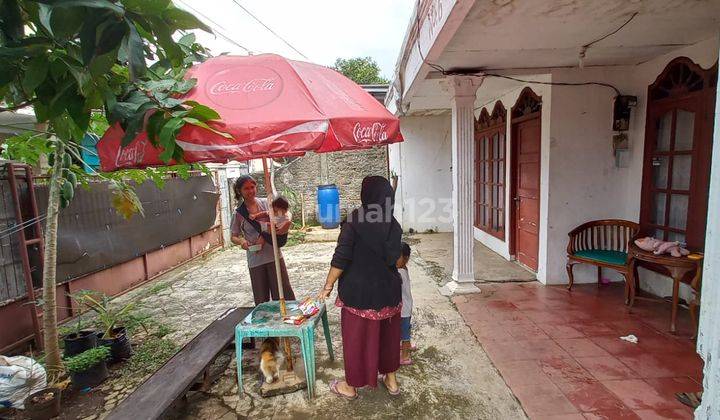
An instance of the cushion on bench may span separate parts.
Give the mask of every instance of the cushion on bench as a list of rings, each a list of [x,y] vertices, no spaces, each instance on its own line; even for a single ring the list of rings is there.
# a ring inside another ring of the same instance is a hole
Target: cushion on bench
[[[627,258],[627,253],[618,251],[608,250],[581,250],[583,251],[578,251],[573,255],[580,257],[610,264],[617,265],[625,265]]]

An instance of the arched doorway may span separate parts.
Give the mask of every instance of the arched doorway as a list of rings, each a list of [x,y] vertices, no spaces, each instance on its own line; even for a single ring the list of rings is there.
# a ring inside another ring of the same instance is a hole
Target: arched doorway
[[[511,220],[512,224],[510,248],[518,262],[534,271],[538,269],[540,209],[541,128],[541,98],[527,86],[522,91],[516,103],[511,110],[512,137],[511,142],[511,181],[512,189]]]
[[[648,89],[648,103],[646,127],[642,194],[640,223],[645,232],[660,239],[685,243],[691,249],[700,250],[704,247],[712,144],[714,103],[717,80],[717,65],[706,71],[686,57],[679,57],[670,62],[652,85]]]

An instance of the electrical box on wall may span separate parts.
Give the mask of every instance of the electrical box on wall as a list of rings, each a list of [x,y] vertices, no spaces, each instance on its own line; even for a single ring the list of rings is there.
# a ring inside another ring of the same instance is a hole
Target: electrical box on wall
[[[629,140],[627,134],[623,132],[613,135],[613,154],[615,158],[615,166],[619,168],[625,168],[629,166],[629,152]]]
[[[637,96],[619,95],[615,97],[613,113],[613,131],[627,131],[629,127],[631,108],[637,105]]]

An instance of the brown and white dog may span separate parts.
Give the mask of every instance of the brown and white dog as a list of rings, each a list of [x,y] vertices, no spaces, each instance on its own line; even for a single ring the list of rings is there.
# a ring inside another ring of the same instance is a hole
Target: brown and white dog
[[[264,376],[267,383],[272,383],[279,378],[279,373],[283,360],[283,356],[279,349],[277,340],[273,338],[268,338],[263,341],[261,349],[260,364],[260,369]]]

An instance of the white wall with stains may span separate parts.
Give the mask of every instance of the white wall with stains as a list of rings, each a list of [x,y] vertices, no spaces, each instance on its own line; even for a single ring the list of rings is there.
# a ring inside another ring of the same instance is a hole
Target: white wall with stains
[[[412,229],[418,232],[429,230],[444,232],[453,231],[452,218],[451,136],[451,121],[449,113],[438,116],[416,116],[400,118],[401,130],[405,141],[388,146],[390,172],[398,175],[398,183],[396,195],[395,215],[405,231]]]

